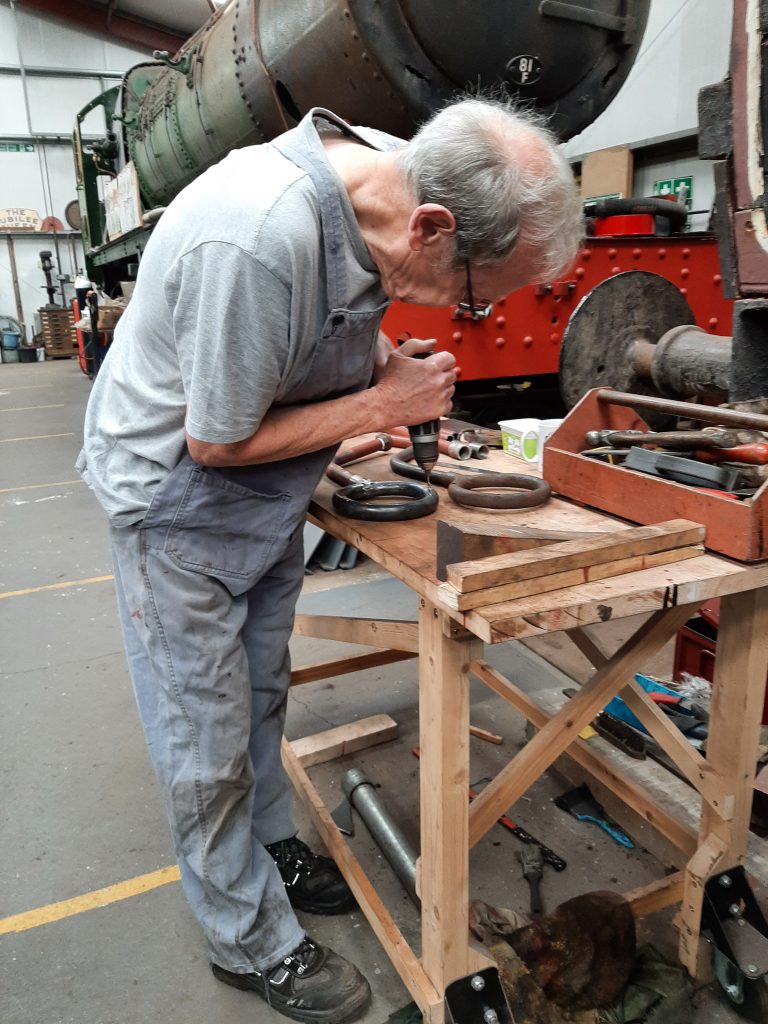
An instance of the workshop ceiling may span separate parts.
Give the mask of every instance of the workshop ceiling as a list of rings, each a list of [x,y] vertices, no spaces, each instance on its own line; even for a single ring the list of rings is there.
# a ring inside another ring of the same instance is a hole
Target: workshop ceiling
[[[111,36],[118,40],[151,50],[155,48],[174,51],[208,19],[218,3],[213,0],[165,0],[159,5],[156,0],[18,0],[19,7],[32,8],[75,23],[82,27]]]

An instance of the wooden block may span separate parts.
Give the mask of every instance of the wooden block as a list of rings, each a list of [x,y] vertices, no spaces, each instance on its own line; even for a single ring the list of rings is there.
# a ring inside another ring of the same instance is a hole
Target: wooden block
[[[291,673],[291,687],[328,678],[344,675],[413,658],[415,654],[408,652],[389,650],[383,650],[320,663],[295,669]]]
[[[436,575],[440,581],[448,580],[447,567],[455,563],[541,547],[562,541],[568,542],[580,539],[592,539],[606,535],[601,532],[572,532],[523,527],[501,527],[495,524],[481,523],[450,523],[440,520],[437,524],[436,547]]]
[[[576,586],[674,563],[700,556],[704,549],[699,545],[640,555],[597,564],[547,575],[464,594],[458,592],[447,583],[439,586],[440,599],[447,607],[460,611],[466,611]]]
[[[461,594],[593,565],[703,542],[706,530],[701,525],[685,520],[671,520],[651,526],[631,528],[611,537],[603,534],[593,538],[574,540],[537,549],[518,552],[447,566],[448,581]]]
[[[299,762],[306,768],[394,739],[398,734],[398,725],[389,715],[383,714],[363,719],[292,741],[290,745]]]

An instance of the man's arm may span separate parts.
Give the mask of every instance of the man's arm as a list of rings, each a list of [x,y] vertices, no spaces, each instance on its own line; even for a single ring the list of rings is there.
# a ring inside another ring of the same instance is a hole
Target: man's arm
[[[409,355],[433,350],[434,341],[412,340],[405,351],[393,351],[380,373],[376,384],[368,389],[342,398],[299,406],[273,408],[266,413],[254,434],[239,442],[220,444],[203,442],[187,434],[189,452],[194,460],[204,465],[220,467],[250,465],[286,459],[330,446],[361,433],[381,431],[393,426],[414,424],[438,418],[450,411],[456,377],[455,360],[450,353],[440,352],[425,360],[412,359]]]

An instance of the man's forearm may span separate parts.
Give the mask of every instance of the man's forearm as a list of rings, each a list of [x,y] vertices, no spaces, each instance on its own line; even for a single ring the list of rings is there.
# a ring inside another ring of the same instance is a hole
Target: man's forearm
[[[252,465],[287,459],[339,443],[346,438],[396,425],[386,421],[379,395],[374,387],[342,398],[304,405],[272,408],[265,416],[258,429],[251,437],[239,442],[227,444],[213,444],[199,441],[188,436],[188,447],[193,458],[204,465],[219,467]]]

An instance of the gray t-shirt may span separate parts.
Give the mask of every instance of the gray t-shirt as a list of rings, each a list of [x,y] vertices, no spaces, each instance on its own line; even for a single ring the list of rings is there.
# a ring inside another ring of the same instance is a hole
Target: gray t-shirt
[[[233,443],[253,435],[270,406],[280,404],[302,378],[305,363],[329,314],[318,194],[310,177],[269,143],[234,151],[191,183],[171,203],[153,232],[141,262],[133,298],[118,324],[111,349],[95,381],[85,416],[84,445],[76,466],[116,526],[129,526],[143,518],[155,490],[185,452],[185,432],[207,443]],[[346,190],[334,174],[344,215],[348,293],[345,305],[350,310],[371,310],[386,301],[376,268],[362,240]],[[375,130],[355,128],[353,133],[378,150],[393,149],[404,143]],[[324,119],[314,122],[320,132],[336,130]],[[317,135],[316,150],[325,160],[324,149]]]

